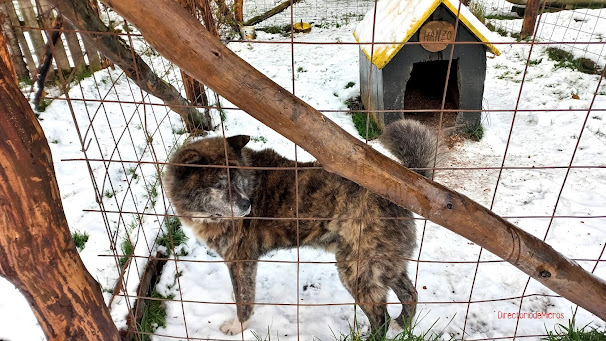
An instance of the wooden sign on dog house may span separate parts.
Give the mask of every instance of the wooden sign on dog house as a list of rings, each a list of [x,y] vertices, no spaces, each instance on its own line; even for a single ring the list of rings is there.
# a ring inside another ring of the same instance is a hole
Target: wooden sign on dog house
[[[361,99],[366,109],[371,111],[376,121],[381,127],[404,116],[422,120],[434,118],[441,111],[442,105],[453,113],[444,115],[443,128],[457,128],[480,123],[486,66],[486,53],[501,54],[491,42],[494,35],[466,7],[455,0],[378,0],[376,12],[372,8],[354,31],[354,36],[360,44],[360,71]],[[453,42],[472,42],[468,44],[455,44],[452,51]],[[411,111],[404,115],[396,110]]]

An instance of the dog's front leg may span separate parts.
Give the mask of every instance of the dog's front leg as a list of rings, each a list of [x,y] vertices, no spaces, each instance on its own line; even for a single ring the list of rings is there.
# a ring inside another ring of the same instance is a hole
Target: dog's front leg
[[[250,318],[253,312],[255,295],[257,264],[257,260],[246,260],[227,263],[232,283],[235,301],[237,308],[237,318],[224,322],[220,329],[226,334],[231,335],[239,334],[246,329]]]

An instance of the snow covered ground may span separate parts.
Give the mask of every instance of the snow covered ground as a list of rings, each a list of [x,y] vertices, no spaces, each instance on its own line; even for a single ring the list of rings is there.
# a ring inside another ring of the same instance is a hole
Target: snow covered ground
[[[436,180],[473,198],[543,240],[597,275],[606,279],[606,224],[606,83],[598,87],[599,77],[557,67],[545,54],[545,46],[534,46],[526,76],[524,70],[530,49],[527,44],[498,45],[503,55],[489,59],[484,101],[484,137],[479,143],[465,140],[448,149],[440,167],[451,168],[519,167],[523,169],[504,169],[499,179],[499,169],[438,170]],[[56,100],[39,116],[52,150],[66,214],[72,231],[85,231],[90,235],[81,255],[88,270],[99,282],[118,326],[125,326],[125,313],[134,301],[110,294],[119,276],[116,263],[128,238],[135,245],[132,263],[123,281],[129,295],[133,295],[148,255],[153,253],[155,237],[161,232],[165,212],[171,212],[159,185],[157,162],[162,162],[185,138],[180,117],[163,107],[149,104],[161,102],[143,93],[117,69],[100,71],[70,91],[73,113],[65,100]],[[208,339],[256,340],[253,332],[264,338],[269,334],[276,340],[332,340],[347,332],[355,319],[364,331],[369,325],[361,310],[355,313],[352,298],[340,284],[332,255],[317,250],[307,249],[274,252],[263,259],[258,269],[256,313],[244,335],[229,337],[218,331],[222,322],[234,316],[231,287],[225,264],[186,229],[189,239],[183,248],[188,254],[166,264],[156,290],[164,296],[174,295],[174,301],[167,302],[167,327],[158,329],[153,340]],[[439,226],[419,220],[419,263],[411,263],[409,269],[419,292],[417,335],[428,330],[467,339],[491,339],[542,334],[571,319],[574,306],[563,298],[544,296],[554,294],[531,279],[519,271],[478,246]],[[359,94],[358,47],[354,45],[303,44],[294,46],[295,94],[320,110],[348,110],[344,101]],[[291,48],[289,44],[230,43],[228,47],[280,85],[293,91]],[[6,294],[0,302],[0,340],[44,340],[43,335],[21,294],[9,283],[0,278],[0,291]],[[253,148],[273,148],[290,159],[296,155],[293,144],[243,112],[226,109],[225,134],[251,134]],[[353,42],[354,23],[314,27],[310,35],[296,35],[297,42]],[[166,80],[176,83],[180,73],[171,65],[149,52],[146,57]],[[517,313],[524,293],[521,312],[558,313],[562,318],[503,319],[500,313]],[[348,114],[327,111],[326,115],[356,137],[358,135]],[[580,308],[576,324],[606,328],[606,324]],[[258,31],[258,39],[285,43],[291,39]],[[61,161],[83,158],[121,160],[128,162],[90,161]],[[299,149],[296,156],[303,161],[312,160],[310,155]],[[298,255],[302,261],[327,262],[323,264],[295,264]],[[390,314],[398,313],[396,304],[390,306]],[[553,214],[562,218],[548,219]]]
[[[537,31],[537,41],[554,43],[561,42],[566,42],[557,46],[573,53],[577,56],[589,58],[603,66],[606,61],[606,50],[604,42],[606,42],[606,9],[576,8],[578,9],[552,12],[547,10],[540,15]],[[511,11],[512,4],[504,0],[475,0],[485,8],[486,16],[518,16]],[[492,19],[486,20],[498,28],[502,28],[512,33],[519,32],[522,26],[522,19],[506,20]]]

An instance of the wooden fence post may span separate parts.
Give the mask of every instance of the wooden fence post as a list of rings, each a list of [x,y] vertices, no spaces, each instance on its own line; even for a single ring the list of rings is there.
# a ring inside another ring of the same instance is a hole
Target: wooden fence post
[[[0,275],[6,278],[24,294],[48,340],[119,340],[118,331],[112,320],[98,284],[86,270],[76,250],[64,213],[54,171],[50,148],[36,117],[16,84],[4,81],[12,76],[7,66],[0,57]]]
[[[26,26],[25,30],[28,31],[33,45],[32,47],[39,61],[41,60],[44,55],[45,51],[45,43],[42,35],[42,31],[38,29],[39,27],[38,21],[31,0],[18,0],[19,6],[24,19],[25,26]]]
[[[53,12],[52,7],[48,1],[44,0],[36,0],[39,6],[38,10],[41,15],[40,20],[40,25],[45,31],[47,38],[47,48],[52,40],[53,30],[62,28],[62,25],[58,27],[55,26],[56,18],[56,14]],[[50,44],[51,52],[54,60],[57,66],[57,69],[65,74],[69,74],[71,68],[63,42],[61,38],[61,34],[59,34],[59,38],[52,44]]]
[[[10,53],[13,65],[18,79],[24,79],[29,78],[29,72],[25,63],[24,57],[21,51],[16,34],[7,11],[7,3],[4,3],[0,0],[0,26],[5,35],[7,46]]]
[[[24,33],[20,26],[20,23],[12,1],[0,1],[0,8],[8,15],[19,45],[27,66],[29,73],[29,77],[25,77],[34,80],[37,68],[24,35]]]
[[[541,0],[528,0],[525,9],[523,23],[522,28],[520,34],[521,38],[524,39],[534,34],[535,27],[541,3]]]

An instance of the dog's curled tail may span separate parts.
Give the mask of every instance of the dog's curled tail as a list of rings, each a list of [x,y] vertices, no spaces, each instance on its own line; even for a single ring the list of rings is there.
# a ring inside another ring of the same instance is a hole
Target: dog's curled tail
[[[413,120],[402,119],[387,126],[379,139],[382,145],[388,149],[406,168],[415,168],[416,172],[426,177],[431,177],[431,168],[434,167],[434,159],[436,156],[436,137],[425,125]]]

